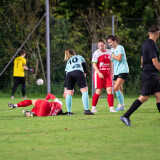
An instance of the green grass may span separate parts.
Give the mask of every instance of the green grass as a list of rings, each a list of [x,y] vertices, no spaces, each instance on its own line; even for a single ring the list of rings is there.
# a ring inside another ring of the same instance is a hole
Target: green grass
[[[83,108],[81,98],[73,97],[72,111],[76,114],[72,116],[37,117],[33,117],[27,118],[22,115],[22,108],[17,108],[13,110],[6,106],[8,102],[17,103],[23,99],[16,99],[12,100],[1,95],[0,102],[0,160],[73,160],[159,160],[160,152],[160,116],[157,110],[155,102],[155,98],[151,98],[144,104],[131,116],[132,126],[130,127],[124,125],[119,119],[124,112],[124,111],[116,113],[109,113],[106,98],[100,98],[97,107],[98,113],[94,116],[87,116],[83,115]],[[136,98],[125,98],[126,110]],[[61,98],[61,99],[65,105],[65,100]],[[115,99],[115,105],[117,105],[117,99]],[[34,106],[31,106],[27,109],[29,110]],[[66,111],[65,106],[63,111]],[[91,98],[90,100],[90,106],[91,104]]]

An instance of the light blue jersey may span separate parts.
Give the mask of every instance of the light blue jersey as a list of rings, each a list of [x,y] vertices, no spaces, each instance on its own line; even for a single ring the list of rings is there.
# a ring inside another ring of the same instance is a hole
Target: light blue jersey
[[[114,73],[114,75],[118,75],[122,73],[129,73],[129,70],[128,63],[127,63],[125,51],[123,46],[119,45],[115,48],[117,49],[111,48],[112,53],[116,56],[118,56],[118,54],[122,54],[122,58],[121,61],[119,61],[113,58]]]
[[[65,70],[67,73],[70,72],[74,71],[75,70],[79,70],[83,72],[84,72],[82,65],[83,62],[84,64],[85,60],[82,56],[78,55],[74,55],[76,56],[71,57],[67,62]]]

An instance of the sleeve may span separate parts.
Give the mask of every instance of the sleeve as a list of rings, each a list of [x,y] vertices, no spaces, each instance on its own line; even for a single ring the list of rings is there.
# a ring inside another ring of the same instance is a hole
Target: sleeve
[[[83,62],[82,65],[84,73],[88,72],[87,71],[87,69],[86,62]]]
[[[157,53],[156,55],[157,50],[156,46],[153,44],[151,45],[149,46],[151,47],[148,47],[149,58],[154,59],[152,58],[157,58]]]
[[[123,46],[120,46],[118,49],[118,54],[120,54],[124,55],[124,50]]]
[[[45,100],[49,100],[50,99],[55,100],[56,98],[53,94],[49,93],[48,93],[45,99]]]
[[[36,114],[36,112],[37,108],[35,107],[30,111],[35,114]]]
[[[98,57],[96,53],[98,52],[95,51],[92,58],[92,63],[97,63],[98,61]]]
[[[24,67],[26,64],[26,59],[24,58],[22,63]]]

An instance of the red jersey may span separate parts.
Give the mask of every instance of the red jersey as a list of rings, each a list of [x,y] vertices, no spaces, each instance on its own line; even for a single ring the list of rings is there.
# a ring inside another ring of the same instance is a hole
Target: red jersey
[[[111,51],[107,49],[103,52],[98,49],[98,50],[95,51],[93,55],[92,62],[92,63],[96,63],[98,70],[103,74],[104,78],[102,80],[99,76],[95,70],[94,73],[93,78],[94,82],[95,88],[101,89],[103,88],[112,87],[113,85],[112,79],[110,71],[110,64],[113,58],[112,57],[112,53]]]
[[[38,99],[35,104],[35,106],[32,110],[31,112],[35,113],[38,116],[53,116],[58,114],[58,113],[62,108],[62,102],[57,98],[53,95],[49,93],[48,93],[45,99],[46,100],[42,100]],[[55,102],[50,102],[47,100],[51,99]]]
[[[110,71],[110,63],[112,60],[112,53],[111,51],[107,49],[103,52],[98,49],[98,50],[95,51],[92,58],[92,63],[97,63],[98,70],[103,73]]]

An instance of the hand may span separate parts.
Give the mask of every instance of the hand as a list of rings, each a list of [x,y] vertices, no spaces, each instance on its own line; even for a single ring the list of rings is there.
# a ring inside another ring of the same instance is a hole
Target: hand
[[[103,74],[101,73],[102,72],[98,73],[99,77],[102,79],[104,78]]]
[[[34,69],[32,68],[28,68],[28,71],[33,72],[34,72]]]

